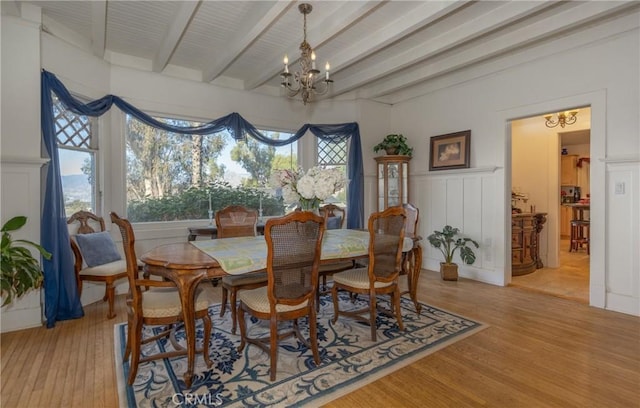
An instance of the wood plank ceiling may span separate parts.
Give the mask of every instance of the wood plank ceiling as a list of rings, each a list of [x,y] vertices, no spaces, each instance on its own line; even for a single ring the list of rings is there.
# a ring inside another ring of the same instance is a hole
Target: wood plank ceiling
[[[441,79],[448,78],[447,85],[527,61],[517,56],[520,51],[549,44],[561,38],[573,35],[640,7],[638,1],[364,1],[345,1],[310,1],[314,9],[308,16],[307,39],[317,54],[320,68],[329,60],[334,84],[328,98],[363,98],[388,103],[396,103],[444,85]],[[296,71],[303,21],[296,1],[15,1],[10,5],[3,1],[2,13],[19,14],[24,6],[41,8],[43,30],[89,51],[98,57],[115,63],[251,91],[279,94],[283,55],[289,55],[291,69]]]

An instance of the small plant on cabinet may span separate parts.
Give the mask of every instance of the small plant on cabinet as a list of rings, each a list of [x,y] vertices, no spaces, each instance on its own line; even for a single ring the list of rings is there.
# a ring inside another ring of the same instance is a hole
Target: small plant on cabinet
[[[407,144],[407,139],[401,134],[388,134],[383,140],[383,141],[374,146],[373,150],[376,153],[383,149],[387,154],[392,155],[404,155],[411,156],[414,149]]]

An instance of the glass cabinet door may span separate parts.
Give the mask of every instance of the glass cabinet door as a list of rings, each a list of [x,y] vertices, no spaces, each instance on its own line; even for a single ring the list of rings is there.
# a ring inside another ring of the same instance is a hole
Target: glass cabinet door
[[[377,164],[377,210],[382,211],[388,207],[401,205],[409,202],[408,176],[410,156],[390,155],[375,157]]]

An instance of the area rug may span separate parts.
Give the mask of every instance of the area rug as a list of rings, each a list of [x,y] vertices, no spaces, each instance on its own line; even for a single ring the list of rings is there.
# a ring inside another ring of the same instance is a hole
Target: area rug
[[[247,345],[242,353],[238,353],[239,335],[231,334],[230,312],[219,318],[220,305],[212,305],[209,310],[213,325],[209,349],[213,366],[208,370],[201,355],[197,355],[192,386],[187,389],[182,376],[186,369],[186,357],[151,361],[140,365],[135,382],[131,387],[126,384],[130,364],[122,362],[126,335],[126,324],[115,325],[115,357],[120,407],[263,407],[318,406],[333,400],[476,332],[487,327],[479,322],[424,304],[420,315],[416,314],[413,303],[402,297],[402,312],[405,331],[399,331],[395,319],[382,315],[377,318],[377,342],[371,342],[369,326],[341,316],[335,324],[331,323],[333,307],[330,294],[321,297],[318,320],[318,336],[321,364],[316,367],[310,350],[294,338],[280,342],[278,353],[277,381],[269,382],[269,356],[256,346]],[[268,333],[268,323],[251,320],[247,322],[250,336]],[[368,303],[362,296],[354,302],[346,294],[341,293],[341,308],[359,308]],[[143,350],[143,355],[173,348],[168,341],[163,340],[148,345]],[[304,336],[308,335],[307,321],[303,319],[300,323]],[[179,331],[177,337],[181,344],[185,344],[184,331]],[[197,327],[199,348],[202,340],[202,326]],[[147,329],[147,335],[159,329]]]

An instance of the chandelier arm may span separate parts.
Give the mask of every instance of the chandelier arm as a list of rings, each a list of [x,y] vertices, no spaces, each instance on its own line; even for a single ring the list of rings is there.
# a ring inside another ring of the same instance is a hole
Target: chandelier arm
[[[557,113],[557,119],[553,119],[553,115],[545,115],[544,117],[545,121],[545,125],[549,128],[553,128],[559,125],[559,126],[563,128],[568,125],[572,125],[572,124],[576,123],[577,119],[578,110],[573,110],[575,111],[570,111],[568,115],[564,112]]]

